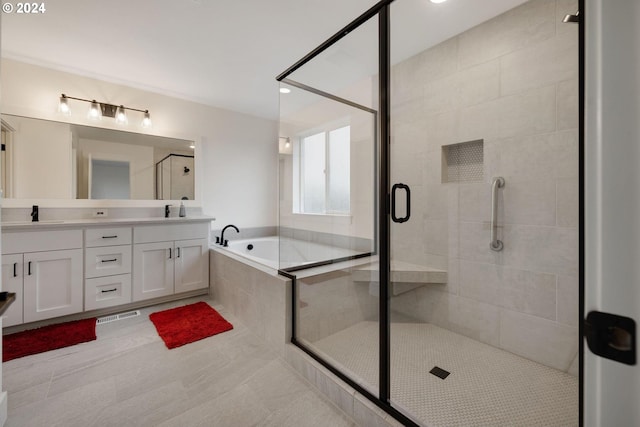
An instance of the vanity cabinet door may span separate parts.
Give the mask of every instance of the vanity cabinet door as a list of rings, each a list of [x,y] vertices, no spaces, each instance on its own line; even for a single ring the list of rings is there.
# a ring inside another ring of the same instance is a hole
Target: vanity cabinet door
[[[174,292],[174,257],[176,256],[174,248],[174,241],[166,242],[135,244],[133,250],[133,301],[139,301],[163,296],[172,295]]]
[[[10,255],[2,255],[2,291],[12,292],[16,294],[16,299],[3,315],[2,326],[5,327],[17,325],[23,323],[23,254],[12,254]]]
[[[80,249],[25,253],[24,258],[24,323],[77,313],[83,311],[83,255]]]
[[[208,245],[206,239],[194,239],[192,240],[183,240],[175,242],[175,250],[176,254],[175,263],[175,293],[185,292],[205,288],[209,286],[208,269]]]

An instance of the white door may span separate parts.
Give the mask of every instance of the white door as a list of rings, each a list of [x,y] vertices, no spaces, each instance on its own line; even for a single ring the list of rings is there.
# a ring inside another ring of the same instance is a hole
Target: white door
[[[585,133],[585,313],[604,312],[640,322],[640,78],[640,35],[640,1],[587,0],[585,14],[586,48]],[[584,350],[584,426],[640,426],[640,368],[637,355],[637,331],[634,339],[618,330],[615,335],[618,343],[605,342],[603,348],[619,355],[632,355],[635,346],[635,364],[623,363],[594,354],[589,348]]]
[[[206,239],[194,239],[192,240],[183,240],[175,242],[176,257],[175,262],[175,292],[177,293],[190,291],[209,287],[208,260],[208,245]]]
[[[140,244],[134,245],[133,264],[133,301],[137,301],[164,296],[171,295],[174,293],[174,260],[175,254],[173,241],[169,242],[164,242]]]
[[[11,292],[16,294],[16,299],[3,316],[2,326],[7,327],[23,323],[23,254],[13,254],[11,255],[2,255],[2,291]]]
[[[82,254],[81,248],[80,249],[66,250],[28,253],[24,254],[24,323],[32,322],[75,313],[83,311]]]

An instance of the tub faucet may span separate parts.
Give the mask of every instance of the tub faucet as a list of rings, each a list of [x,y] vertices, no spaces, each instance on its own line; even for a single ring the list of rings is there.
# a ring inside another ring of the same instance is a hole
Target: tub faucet
[[[225,230],[228,228],[232,228],[236,230],[235,231],[239,233],[239,229],[234,225],[230,225],[232,224],[226,226],[222,229],[220,237],[216,239],[216,243],[218,243],[225,247],[229,246],[228,245],[228,240],[225,240],[224,237]]]
[[[31,214],[30,215],[32,218],[32,222],[39,222],[39,209],[38,205],[33,205]]]
[[[170,209],[171,205],[167,204],[166,206],[165,204],[165,211],[164,209],[165,218],[169,218],[170,216]]]

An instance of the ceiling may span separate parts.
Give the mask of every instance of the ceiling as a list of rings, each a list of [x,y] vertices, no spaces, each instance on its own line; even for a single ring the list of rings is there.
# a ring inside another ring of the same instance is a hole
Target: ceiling
[[[267,118],[278,118],[278,85],[276,76],[374,4],[376,0],[113,0],[59,0],[45,3],[46,12],[42,14],[2,14],[2,56],[240,112]],[[524,2],[524,0],[452,0],[436,5],[426,0],[395,0],[392,9],[392,28],[411,28],[411,31],[400,31],[393,41],[395,60],[403,59]]]

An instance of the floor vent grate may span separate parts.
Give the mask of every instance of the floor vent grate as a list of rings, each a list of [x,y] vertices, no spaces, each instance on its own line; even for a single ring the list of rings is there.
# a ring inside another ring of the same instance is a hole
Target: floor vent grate
[[[108,323],[119,320],[128,319],[126,318],[136,317],[140,315],[140,311],[139,310],[135,310],[135,311],[126,312],[113,315],[105,316],[97,319],[97,324],[103,324]]]

